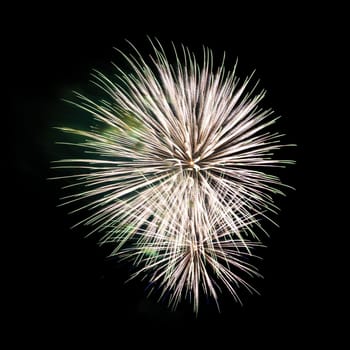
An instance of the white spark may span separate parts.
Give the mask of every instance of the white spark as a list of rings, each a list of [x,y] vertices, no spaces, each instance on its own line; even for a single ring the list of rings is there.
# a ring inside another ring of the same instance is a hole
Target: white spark
[[[157,47],[152,44],[155,54],[149,66],[135,48],[136,56],[123,54],[132,69],[132,74],[126,74],[116,66],[118,74],[114,82],[99,72],[94,73],[94,84],[104,91],[109,100],[94,101],[76,92],[79,103],[72,103],[91,114],[101,123],[88,131],[65,128],[60,130],[84,137],[84,141],[75,144],[85,149],[87,158],[62,159],[56,167],[78,170],[78,174],[62,176],[74,180],[72,186],[84,186],[64,199],[66,204],[84,201],[76,210],[88,210],[91,214],[78,224],[93,226],[92,232],[103,232],[102,243],[111,242],[115,244],[114,254],[134,261],[139,270],[135,275],[147,274],[151,283],[170,293],[170,302],[174,307],[187,293],[192,297],[194,310],[198,310],[200,290],[218,300],[219,282],[238,300],[237,287],[241,285],[253,291],[239,274],[258,275],[255,269],[244,260],[252,254],[250,248],[259,245],[258,230],[263,231],[260,220],[277,211],[270,194],[280,193],[281,182],[278,177],[263,172],[261,168],[282,166],[293,162],[273,159],[273,153],[281,147],[279,134],[265,130],[278,119],[271,110],[264,111],[257,106],[264,96],[264,91],[255,95],[247,90],[251,77],[240,83],[234,71],[226,72],[223,64],[215,71],[213,67],[212,52],[204,48],[202,65],[198,64],[193,54],[182,46],[182,59],[174,48],[176,63],[172,66],[159,43]]]

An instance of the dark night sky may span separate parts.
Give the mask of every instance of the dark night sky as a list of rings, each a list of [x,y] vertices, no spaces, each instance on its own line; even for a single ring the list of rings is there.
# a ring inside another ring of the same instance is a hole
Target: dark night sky
[[[15,136],[16,194],[13,205],[18,219],[11,225],[15,242],[10,245],[11,261],[11,323],[32,339],[41,338],[42,334],[53,341],[68,339],[69,334],[75,334],[77,339],[103,338],[115,339],[115,344],[127,337],[130,345],[140,340],[142,331],[147,330],[143,345],[152,347],[158,344],[158,332],[182,343],[185,338],[229,344],[244,340],[264,344],[280,344],[279,335],[287,343],[299,344],[304,336],[311,341],[316,336],[309,325],[321,323],[327,309],[320,294],[320,275],[315,267],[318,263],[314,253],[320,233],[315,227],[314,201],[318,199],[312,178],[312,169],[318,158],[313,137],[318,131],[318,121],[313,103],[316,99],[315,87],[319,82],[317,77],[321,69],[323,33],[316,19],[310,20],[310,11],[287,7],[264,12],[223,8],[209,8],[195,13],[178,5],[177,9],[165,8],[157,15],[152,9],[140,9],[133,6],[89,8],[88,15],[68,8],[34,9],[23,9],[21,16],[14,16],[8,38],[9,48],[7,73],[11,72],[9,87],[11,109],[15,116],[11,121],[11,134]],[[281,173],[283,180],[298,190],[289,192],[286,198],[278,199],[283,213],[277,218],[281,229],[271,228],[272,234],[260,268],[266,279],[251,281],[263,295],[255,296],[242,295],[245,304],[242,308],[224,295],[221,301],[222,313],[218,314],[212,305],[203,305],[196,320],[189,305],[181,305],[178,311],[172,313],[154,296],[146,299],[142,282],[123,283],[128,275],[128,267],[106,259],[107,249],[98,247],[94,238],[84,239],[85,229],[69,230],[76,218],[67,216],[65,208],[56,208],[60,192],[58,183],[48,182],[46,178],[53,175],[49,168],[49,161],[60,157],[60,149],[53,143],[61,136],[50,127],[71,122],[75,112],[60,99],[69,96],[72,89],[84,90],[93,67],[105,72],[111,71],[110,61],[119,60],[112,47],[127,48],[124,38],[130,39],[143,53],[149,53],[146,35],[159,38],[161,42],[183,43],[198,53],[204,43],[220,56],[224,50],[232,64],[239,56],[239,73],[244,76],[256,69],[256,75],[268,93],[265,103],[283,116],[279,127],[288,134],[286,141],[299,144],[297,148],[286,151],[285,156],[297,159],[297,165]]]

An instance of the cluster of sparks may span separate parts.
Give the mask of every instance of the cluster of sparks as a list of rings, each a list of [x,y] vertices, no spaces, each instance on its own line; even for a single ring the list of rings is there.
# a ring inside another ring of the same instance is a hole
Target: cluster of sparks
[[[211,50],[203,49],[203,64],[198,64],[193,54],[182,46],[181,54],[174,48],[175,62],[171,65],[161,46],[152,44],[155,52],[148,65],[135,48],[135,55],[123,55],[130,65],[132,73],[128,74],[116,66],[117,74],[112,80],[98,72],[93,73],[95,83],[105,94],[108,99],[95,101],[76,92],[78,101],[73,103],[93,116],[100,123],[89,130],[59,128],[65,132],[81,136],[83,140],[73,145],[83,147],[85,156],[74,159],[64,159],[56,162],[58,168],[70,169],[75,172],[62,177],[74,180],[70,187],[77,186],[77,191],[64,198],[64,204],[78,203],[74,211],[85,210],[90,213],[79,223],[91,226],[91,232],[101,232],[101,243],[114,243],[114,254],[132,261],[137,270],[133,276],[143,275],[153,287],[161,290],[161,296],[167,295],[172,306],[176,307],[182,298],[189,296],[193,304],[194,311],[198,311],[201,292],[217,301],[220,288],[225,287],[238,302],[237,288],[242,287],[255,291],[244,279],[248,276],[259,276],[257,270],[249,262],[253,248],[260,245],[258,231],[264,232],[260,219],[271,219],[269,213],[275,213],[277,209],[271,195],[282,192],[279,178],[261,171],[266,167],[282,166],[290,161],[274,160],[271,155],[280,147],[280,134],[265,131],[277,119],[271,110],[261,110],[258,105],[265,93],[246,92],[251,77],[240,83],[234,71],[225,71],[224,63],[215,70]]]

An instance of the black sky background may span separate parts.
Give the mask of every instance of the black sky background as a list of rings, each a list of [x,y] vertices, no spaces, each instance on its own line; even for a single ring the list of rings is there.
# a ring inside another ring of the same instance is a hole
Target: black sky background
[[[254,11],[248,6],[243,10],[217,5],[194,11],[181,4],[163,5],[159,13],[153,8],[140,8],[135,4],[105,7],[95,4],[82,11],[61,5],[56,7],[22,9],[20,14],[14,15],[6,35],[5,73],[8,77],[9,104],[13,116],[10,121],[9,137],[15,136],[14,154],[16,189],[10,205],[11,228],[7,234],[12,237],[8,246],[10,274],[10,297],[6,301],[11,310],[8,323],[16,330],[16,337],[40,341],[63,342],[73,335],[79,342],[95,338],[114,341],[116,345],[126,337],[130,345],[140,341],[146,347],[156,347],[161,335],[167,337],[169,342],[210,342],[235,345],[240,342],[276,345],[310,343],[328,335],[316,330],[323,326],[329,310],[322,288],[322,276],[328,268],[317,259],[317,244],[323,234],[315,224],[319,216],[315,210],[319,196],[315,188],[313,170],[319,159],[316,136],[322,124],[320,115],[315,107],[321,67],[327,51],[320,13],[290,6]],[[243,77],[256,70],[256,76],[268,93],[264,104],[283,116],[279,124],[281,131],[287,134],[286,142],[299,144],[297,148],[286,150],[282,155],[297,160],[297,164],[281,172],[282,179],[297,190],[287,192],[287,197],[277,199],[282,210],[278,219],[280,229],[270,227],[271,236],[260,267],[264,279],[251,282],[262,294],[251,296],[242,291],[243,308],[224,295],[220,300],[221,314],[210,303],[202,305],[196,319],[189,304],[183,303],[176,312],[171,312],[164,303],[157,303],[156,296],[146,297],[146,284],[136,280],[124,285],[130,271],[127,266],[107,258],[108,247],[98,247],[96,238],[85,238],[86,228],[70,229],[77,219],[67,215],[67,209],[55,207],[61,194],[59,183],[46,181],[53,174],[49,162],[61,157],[61,149],[53,143],[64,137],[51,127],[74,123],[75,110],[60,100],[71,96],[71,90],[85,91],[92,68],[105,72],[112,72],[110,61],[118,62],[119,57],[113,47],[129,50],[124,38],[130,40],[145,55],[151,51],[146,35],[167,44],[171,41],[184,44],[199,54],[203,45],[210,47],[218,58],[226,51],[228,65],[239,58],[238,73]]]

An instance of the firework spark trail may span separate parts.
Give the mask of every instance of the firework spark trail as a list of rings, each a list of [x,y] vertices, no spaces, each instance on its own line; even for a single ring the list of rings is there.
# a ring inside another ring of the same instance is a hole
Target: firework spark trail
[[[57,167],[80,172],[62,177],[74,180],[70,187],[78,186],[77,192],[64,198],[64,204],[77,204],[75,211],[88,210],[92,213],[79,223],[92,226],[92,232],[103,232],[102,242],[113,242],[115,246],[114,254],[134,261],[139,270],[135,275],[146,274],[152,282],[170,293],[170,302],[175,307],[184,295],[190,294],[196,312],[198,308],[200,288],[217,301],[220,282],[238,301],[237,288],[239,284],[253,291],[239,274],[258,275],[255,269],[243,260],[259,242],[257,230],[265,231],[259,222],[277,211],[271,195],[280,192],[281,183],[279,178],[261,171],[265,167],[279,167],[292,162],[272,159],[273,153],[280,148],[280,134],[264,131],[278,119],[271,110],[265,111],[257,107],[265,92],[253,95],[255,88],[247,92],[251,77],[240,83],[234,71],[225,71],[224,63],[214,72],[212,52],[204,48],[202,67],[198,64],[193,54],[182,46],[182,56],[174,49],[176,64],[171,66],[160,44],[153,44],[154,54],[151,65],[147,64],[135,48],[135,56],[122,54],[132,69],[132,74],[127,74],[115,65],[118,73],[115,82],[98,72],[94,72],[94,84],[104,91],[109,100],[94,101],[76,92],[77,102],[70,102],[94,116],[100,126],[87,131],[64,128],[60,130],[84,137],[84,141],[73,145],[81,146],[89,157],[57,161]]]

